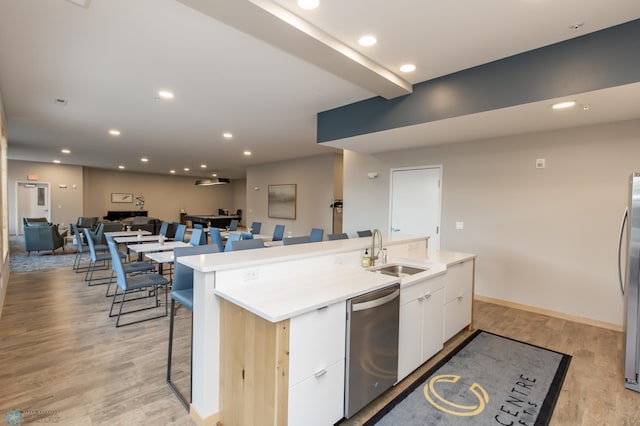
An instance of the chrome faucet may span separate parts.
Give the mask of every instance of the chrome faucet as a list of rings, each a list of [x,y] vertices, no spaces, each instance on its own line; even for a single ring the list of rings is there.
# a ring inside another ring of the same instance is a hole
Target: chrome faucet
[[[370,250],[371,256],[371,265],[373,266],[375,265],[375,261],[379,258],[379,255],[382,250],[383,246],[382,241],[382,237],[380,232],[379,229],[374,229],[372,234],[371,251]],[[378,243],[378,250],[376,251],[375,252],[376,246],[376,237],[377,235]]]

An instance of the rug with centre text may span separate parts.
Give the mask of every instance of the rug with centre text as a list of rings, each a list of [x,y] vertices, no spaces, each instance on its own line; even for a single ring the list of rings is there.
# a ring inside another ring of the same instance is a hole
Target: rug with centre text
[[[483,331],[478,330],[368,421],[365,425],[510,425],[538,426],[548,424],[570,363],[571,356]]]

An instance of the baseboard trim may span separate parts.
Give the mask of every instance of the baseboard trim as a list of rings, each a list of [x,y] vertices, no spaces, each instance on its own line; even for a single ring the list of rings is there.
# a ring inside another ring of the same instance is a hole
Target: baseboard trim
[[[623,332],[623,326],[619,324],[610,323],[583,317],[571,315],[564,313],[528,305],[518,303],[506,300],[477,295],[477,293],[473,299],[480,301],[499,305],[545,315],[571,321],[593,326],[620,332]]]
[[[191,403],[189,413],[191,418],[197,426],[216,426],[219,421],[219,412],[218,412],[206,417],[203,417]]]

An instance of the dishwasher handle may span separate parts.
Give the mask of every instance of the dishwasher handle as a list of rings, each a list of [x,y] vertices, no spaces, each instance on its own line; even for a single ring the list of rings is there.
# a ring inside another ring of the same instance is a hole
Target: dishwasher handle
[[[400,290],[398,289],[391,293],[380,298],[369,301],[358,303],[352,304],[352,312],[361,311],[374,308],[385,304],[397,298],[400,294]]]

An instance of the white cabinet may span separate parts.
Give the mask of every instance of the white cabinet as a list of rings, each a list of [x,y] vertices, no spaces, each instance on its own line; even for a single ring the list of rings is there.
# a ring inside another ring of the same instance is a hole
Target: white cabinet
[[[401,290],[401,299],[399,327],[398,381],[401,380],[442,349],[443,345],[444,289],[446,275],[441,275],[406,287]]]
[[[341,302],[290,319],[289,352],[289,380],[288,425],[322,425],[333,424],[343,418],[344,406],[344,368],[346,317],[346,302]]]
[[[473,260],[466,261],[454,264],[448,266],[446,275],[445,299],[444,332],[444,342],[448,340],[470,323],[472,319],[473,287]]]

